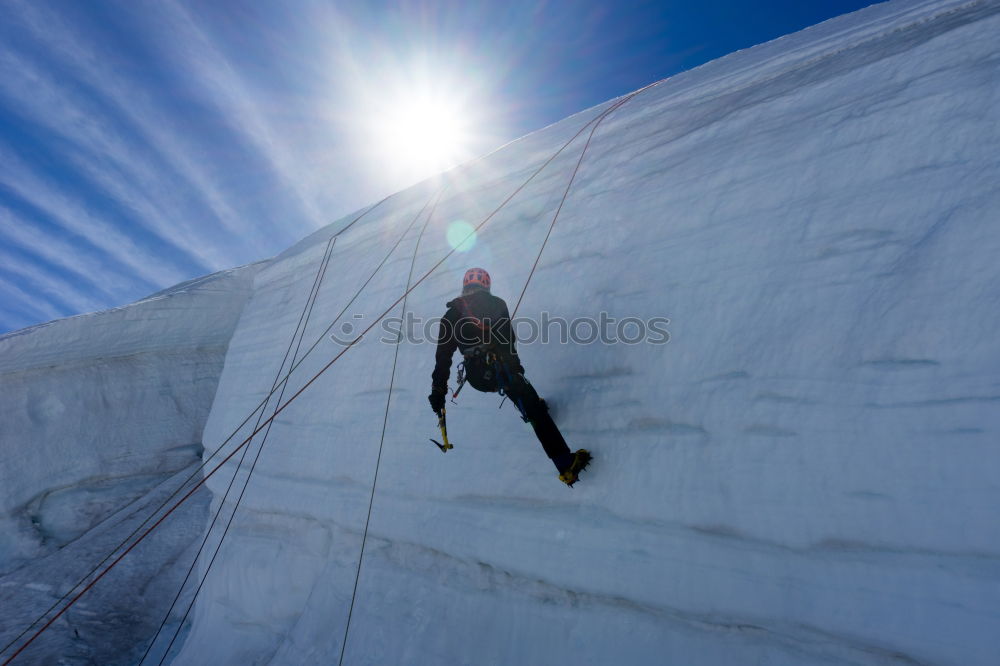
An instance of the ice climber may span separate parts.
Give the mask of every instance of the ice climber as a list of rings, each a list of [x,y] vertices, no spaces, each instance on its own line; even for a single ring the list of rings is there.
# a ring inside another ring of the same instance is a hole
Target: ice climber
[[[458,349],[465,358],[458,372],[475,389],[485,392],[498,392],[510,399],[520,412],[523,420],[531,424],[539,441],[559,472],[559,479],[571,487],[578,480],[578,474],[590,463],[591,455],[584,448],[572,453],[548,412],[548,407],[525,377],[517,352],[508,307],[504,300],[490,293],[491,278],[483,268],[471,268],[465,273],[461,296],[447,303],[447,311],[441,320],[437,342],[435,367],[432,376],[432,388],[428,399],[434,411],[442,420],[454,350]]]

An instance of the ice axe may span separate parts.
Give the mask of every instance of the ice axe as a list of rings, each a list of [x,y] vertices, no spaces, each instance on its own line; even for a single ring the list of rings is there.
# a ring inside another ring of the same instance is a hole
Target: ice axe
[[[444,453],[453,448],[448,439],[446,421],[446,413],[445,408],[442,407],[438,414],[438,425],[440,429],[442,438],[444,443],[443,444],[432,438],[431,441]]]

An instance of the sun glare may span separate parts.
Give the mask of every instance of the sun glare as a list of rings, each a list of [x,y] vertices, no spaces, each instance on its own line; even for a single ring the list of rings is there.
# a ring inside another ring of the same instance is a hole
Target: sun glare
[[[488,72],[452,58],[438,58],[418,50],[402,55],[389,49],[370,53],[370,62],[358,63],[351,69],[350,85],[343,89],[350,103],[346,106],[356,149],[372,170],[372,177],[387,187],[399,189],[448,170],[487,152],[504,134],[494,119],[494,104],[485,85],[493,79]]]
[[[443,99],[435,99],[422,94],[408,99],[401,99],[392,104],[381,123],[385,152],[396,157],[406,166],[419,170],[443,170],[455,165],[467,148],[464,142],[464,119],[455,105]]]
[[[463,88],[444,76],[438,80],[426,73],[421,76],[400,76],[394,85],[382,85],[368,89],[366,108],[362,110],[363,122],[367,129],[364,149],[375,162],[376,168],[383,173],[407,180],[426,178],[457,165],[473,157],[474,151],[482,147],[475,145],[474,126],[476,122],[464,96],[460,92]]]

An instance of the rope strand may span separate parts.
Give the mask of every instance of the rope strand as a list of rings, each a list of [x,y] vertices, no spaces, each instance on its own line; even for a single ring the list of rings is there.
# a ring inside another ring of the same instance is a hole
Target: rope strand
[[[530,282],[536,270],[543,252],[547,244],[573,184],[596,131],[602,122],[610,115],[634,97],[656,83],[646,87],[632,93],[614,104],[601,114],[592,128],[582,151],[565,189],[559,204],[550,224],[545,237],[543,241],[511,315],[511,320],[515,317]]]
[[[217,510],[194,557],[178,590],[156,632],[139,662],[140,666],[144,663],[169,619],[185,588],[220,516],[248,452],[250,447],[245,448]],[[337,236],[333,236],[327,243],[320,261],[309,293],[284,356],[274,378],[271,389],[273,392],[280,379],[289,355],[297,338],[300,344],[328,264]],[[270,396],[265,402],[265,409],[260,411],[255,428],[259,425],[265,412]],[[164,659],[173,644],[173,638],[163,654]],[[187,614],[186,612],[178,626],[182,626]],[[279,396],[277,403],[280,404],[281,397]],[[291,360],[294,364],[295,355]]]
[[[529,184],[591,125],[603,121],[607,114],[638,94],[656,84],[654,83],[631,94],[585,124],[491,212],[468,233],[466,237],[439,260],[386,309],[315,374],[217,465],[176,502],[78,593],[9,657],[1,666],[7,666],[98,582],[143,540],[223,466],[252,440],[254,436],[270,423],[385,317],[432,274],[468,240],[481,230],[501,210]],[[266,398],[190,477],[148,518],[121,544],[119,548],[135,535],[200,471],[206,467],[208,462],[221,450],[267,401]],[[4,651],[23,636],[46,615],[63,602],[80,584],[78,583],[43,615],[20,634]],[[286,383],[291,375],[334,325],[335,320],[284,378],[281,383]],[[117,548],[80,581],[86,580],[106,562],[116,552]],[[352,221],[348,227],[385,201],[387,197]]]
[[[192,598],[189,602],[184,614],[159,662],[162,665],[172,646],[178,637],[183,624],[189,615],[198,596],[206,581],[224,542],[245,494],[273,425],[273,420],[264,432],[261,442],[231,514],[219,541]],[[430,203],[429,199],[406,228],[401,236],[400,240],[406,236]],[[287,382],[278,397],[277,404],[280,404],[287,387]],[[293,362],[298,353],[302,338],[300,335],[299,342],[293,355]],[[312,306],[310,306],[310,310],[306,318],[306,326],[311,315]],[[380,269],[385,262],[379,264]],[[438,195],[439,196],[443,190],[439,190]],[[248,446],[245,452],[250,451]]]
[[[1,655],[13,646],[50,613],[66,601],[93,575],[136,535],[183,490],[234,437],[252,419],[256,413],[264,407],[274,391],[254,408],[221,444],[195,469],[181,483],[166,499],[124,539],[56,601],[13,639],[0,650]],[[354,226],[357,222],[391,198],[391,194],[363,211],[350,222],[333,235],[338,237]],[[325,332],[310,349],[314,349],[327,333]],[[282,381],[286,382],[296,365]],[[13,658],[13,657],[4,662],[4,666]]]
[[[343,664],[349,632],[359,585],[360,576],[372,512],[385,436],[389,414],[398,358],[399,346],[404,334],[400,329],[394,349],[393,362],[385,411],[372,487],[362,540],[350,606],[340,653],[339,664]],[[417,255],[422,238],[436,210],[437,200],[433,206],[419,234],[415,245],[407,280],[407,291],[412,280]],[[407,300],[405,295],[402,304],[402,314],[405,321]]]

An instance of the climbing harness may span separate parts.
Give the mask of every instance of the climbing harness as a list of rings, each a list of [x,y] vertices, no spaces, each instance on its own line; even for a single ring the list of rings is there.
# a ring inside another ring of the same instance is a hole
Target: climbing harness
[[[467,380],[467,363],[483,366],[482,377],[485,382],[491,382],[496,378],[497,392],[502,398],[500,405],[509,397],[509,388],[515,383],[515,378],[509,367],[509,359],[497,348],[496,344],[480,344],[472,348],[462,355],[464,359],[459,365],[457,376],[458,385],[453,395],[453,403]],[[519,394],[511,399],[520,414],[523,421],[530,422],[523,404],[523,397]],[[522,376],[520,381],[527,383],[526,379]]]
[[[452,402],[457,404],[456,400],[463,387],[466,382],[466,377],[465,362],[461,361],[457,367],[457,385],[456,389],[452,395]]]

